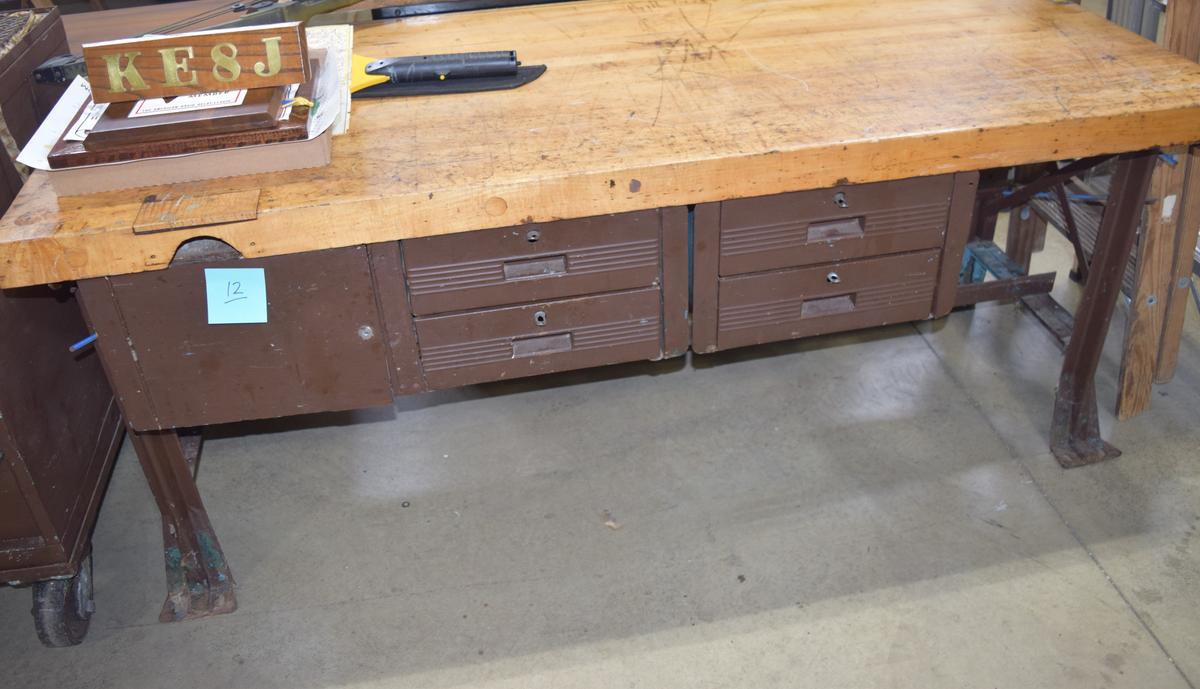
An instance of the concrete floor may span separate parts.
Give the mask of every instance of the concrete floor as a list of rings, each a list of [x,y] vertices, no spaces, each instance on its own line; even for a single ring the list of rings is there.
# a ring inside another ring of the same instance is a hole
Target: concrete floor
[[[483,386],[401,400],[394,408],[220,428],[206,446],[199,482],[236,577],[241,608],[232,615],[166,626],[155,621],[164,592],[159,520],[130,447],[121,455],[95,534],[97,611],[84,646],[44,650],[32,631],[29,590],[0,588],[0,666],[7,687],[331,688],[336,687],[815,687],[1195,688],[1200,669],[1200,334],[1193,311],[1177,379],[1157,390],[1152,412],[1117,426],[1111,416],[1122,322],[1116,322],[1098,384],[1106,434],[1127,454],[1098,466],[1063,472],[1046,451],[1048,422],[1061,355],[1039,323],[1017,306],[992,304],[941,320],[656,364],[640,364]],[[1068,250],[1056,237],[1038,262],[1067,265]],[[1077,291],[1060,280],[1059,296],[1070,303]]]

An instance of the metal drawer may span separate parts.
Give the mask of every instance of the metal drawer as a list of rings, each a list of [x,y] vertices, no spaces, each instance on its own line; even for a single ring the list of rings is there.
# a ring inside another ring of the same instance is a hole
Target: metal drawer
[[[165,270],[81,281],[79,291],[89,319],[99,338],[97,345],[128,420],[135,430],[151,430],[356,408],[390,403],[392,398],[387,351],[389,336],[380,317],[367,247],[359,246],[257,259],[223,260],[176,264]],[[264,268],[268,304],[268,323],[208,325],[205,268]]]
[[[722,202],[720,213],[720,249],[719,272],[723,276],[905,252],[943,246],[953,186],[953,174],[868,184],[840,186],[833,188]]]
[[[415,319],[422,365],[427,388],[436,389],[628,361],[657,359],[663,356],[663,333],[660,290],[653,288],[497,308]]]
[[[660,278],[661,233],[665,211],[647,211],[454,234],[402,241],[413,314],[423,315],[657,285]]]
[[[792,269],[719,279],[716,349],[721,349],[928,318],[931,314],[940,261],[940,250],[928,250],[906,254],[851,261],[817,267]]]

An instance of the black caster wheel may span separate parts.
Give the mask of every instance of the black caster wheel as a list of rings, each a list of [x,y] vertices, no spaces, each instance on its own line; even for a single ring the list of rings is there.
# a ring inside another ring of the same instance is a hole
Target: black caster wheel
[[[73,578],[44,581],[36,583],[33,588],[33,605],[32,612],[38,637],[46,647],[64,647],[78,645],[86,636],[91,616],[94,611],[92,576],[92,559],[90,554],[80,562],[79,572]]]

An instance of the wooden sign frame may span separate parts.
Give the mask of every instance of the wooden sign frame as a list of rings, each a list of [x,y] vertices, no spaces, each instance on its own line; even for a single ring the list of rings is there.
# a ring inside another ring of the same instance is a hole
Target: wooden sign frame
[[[95,102],[116,102],[208,92],[257,88],[307,82],[311,76],[304,30],[301,21],[234,29],[202,31],[180,34],[84,44],[83,51]]]

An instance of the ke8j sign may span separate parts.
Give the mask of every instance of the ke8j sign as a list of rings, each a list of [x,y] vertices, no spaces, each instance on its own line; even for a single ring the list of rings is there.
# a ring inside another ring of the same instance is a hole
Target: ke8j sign
[[[94,100],[98,102],[117,102],[207,92],[255,88],[306,82],[310,76],[304,32],[300,21],[248,28],[194,32],[181,34],[85,44],[83,50]]]

